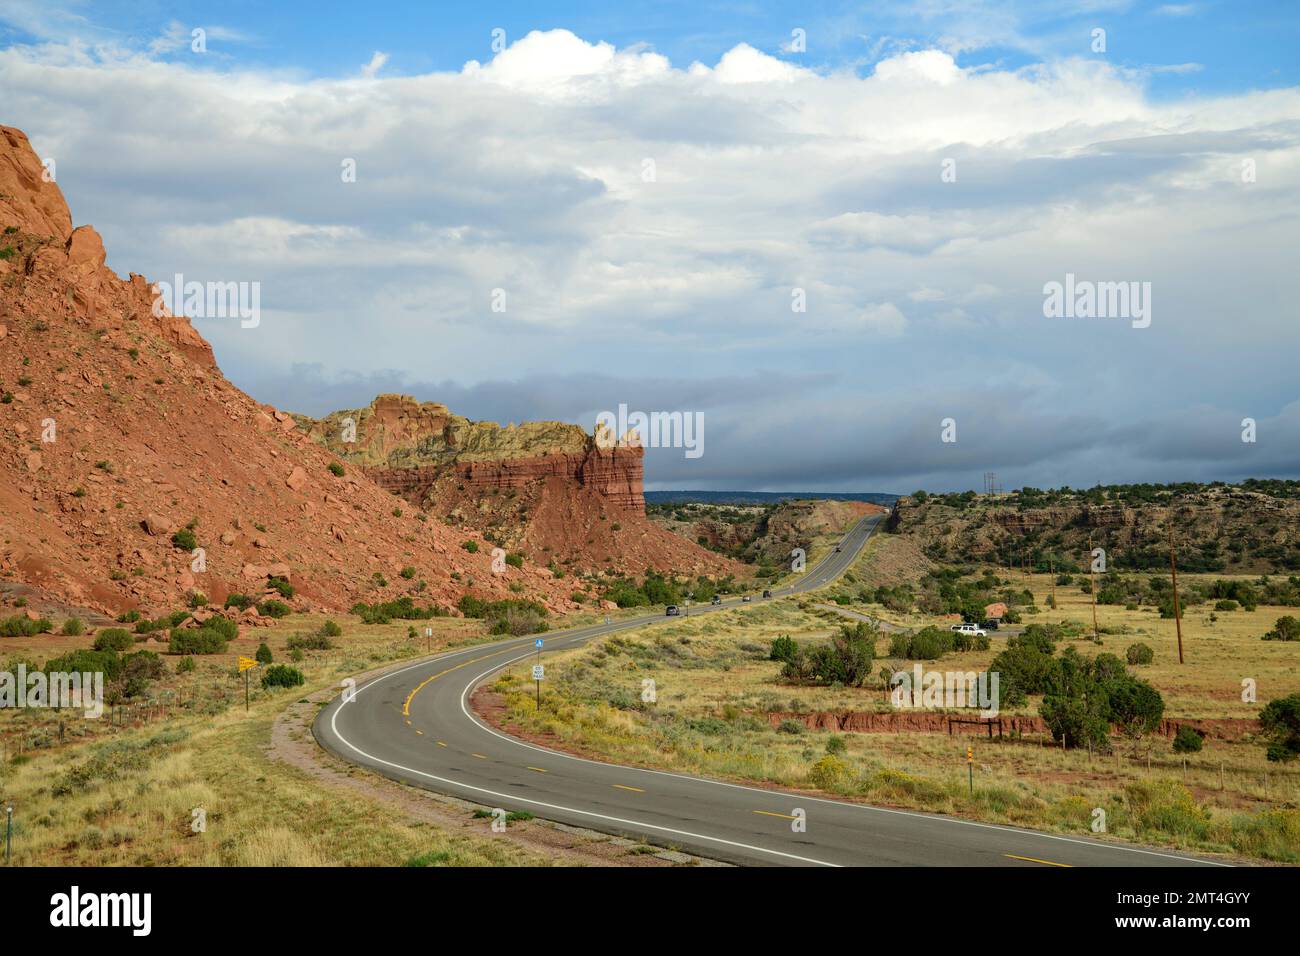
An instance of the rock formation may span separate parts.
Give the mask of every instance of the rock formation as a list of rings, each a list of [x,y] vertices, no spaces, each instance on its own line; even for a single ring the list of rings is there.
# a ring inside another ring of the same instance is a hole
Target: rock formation
[[[141,275],[123,280],[106,267],[103,243],[91,226],[74,227],[68,208],[22,131],[0,126],[0,589],[29,588],[32,607],[48,600],[114,613],[137,606],[147,612],[174,609],[194,590],[220,603],[228,592],[260,593],[268,575],[291,577],[299,605],[338,608],[410,593],[419,603],[453,607],[466,590],[482,597],[532,597],[559,611],[571,607],[572,584],[529,562],[494,574],[487,542],[473,555],[460,546],[473,533],[393,512],[392,496],[359,468],[335,475],[336,458],[306,435],[289,414],[258,403],[223,378],[209,345],[185,318],[154,307],[155,291]],[[400,577],[405,566],[416,569],[413,579]]]
[[[371,480],[455,526],[478,530],[503,547],[580,570],[612,568],[639,574],[647,569],[720,575],[745,573],[743,567],[651,524],[646,518],[643,490],[643,450],[632,443],[598,441],[576,425],[557,422],[531,422],[503,427],[493,422],[473,422],[438,403],[422,403],[407,395],[380,395],[366,408],[336,412],[318,421],[299,417],[299,422],[314,439],[345,460],[362,468]]]

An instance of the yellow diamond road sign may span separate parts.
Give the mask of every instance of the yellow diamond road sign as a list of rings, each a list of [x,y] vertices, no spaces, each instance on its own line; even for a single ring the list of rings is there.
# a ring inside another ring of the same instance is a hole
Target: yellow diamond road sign
[[[254,659],[241,656],[238,661],[239,672],[243,672],[259,665],[259,662]]]

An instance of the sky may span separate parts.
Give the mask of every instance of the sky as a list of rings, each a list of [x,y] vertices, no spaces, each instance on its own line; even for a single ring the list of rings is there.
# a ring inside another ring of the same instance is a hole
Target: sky
[[[403,391],[479,420],[565,419],[590,428],[601,411],[681,411],[704,420],[702,455],[671,447],[647,450],[648,488],[898,492],[979,489],[988,470],[1007,488],[1300,476],[1300,268],[1300,10],[1294,2],[1139,3],[1120,0],[853,3],[135,3],[0,0],[0,123],[22,128],[55,170],[76,222],[96,225],[119,275],[257,284],[260,322],[196,315],[227,377],[262,401],[311,415],[366,404],[377,392]],[[1047,314],[1050,285],[1122,284],[1134,297],[1120,315]]]

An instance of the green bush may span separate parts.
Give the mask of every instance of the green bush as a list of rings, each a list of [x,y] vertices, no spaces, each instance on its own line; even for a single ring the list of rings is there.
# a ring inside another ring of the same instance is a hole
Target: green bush
[[[259,603],[256,607],[259,614],[277,619],[282,618],[291,613],[291,609],[288,605],[281,601],[273,599],[269,599]]]
[[[1129,664],[1134,665],[1144,665],[1151,664],[1154,659],[1154,652],[1152,648],[1144,643],[1139,642],[1129,646],[1126,651],[1126,659]]]
[[[785,719],[780,722],[776,728],[776,732],[793,735],[798,735],[804,733],[806,726],[802,722],[791,719]]]
[[[1262,639],[1268,641],[1300,641],[1300,620],[1290,614],[1277,619],[1273,629],[1265,634]]]
[[[796,641],[788,635],[784,635],[776,637],[772,642],[768,660],[789,663],[794,661],[799,653],[799,647]]]
[[[505,556],[505,563],[516,568],[522,568],[523,564],[523,556],[517,553],[510,553]]]
[[[196,668],[196,663],[193,657],[185,656],[178,661],[176,669],[178,673],[186,673],[193,672]]]
[[[64,620],[61,630],[62,634],[66,636],[78,636],[82,634],[84,630],[84,624],[79,618],[71,617]]]
[[[261,680],[261,684],[264,689],[275,686],[282,687],[292,687],[299,686],[305,683],[305,678],[300,670],[286,665],[273,665],[267,669]]]
[[[234,593],[228,595],[224,603],[224,607],[229,608],[234,607],[242,611],[255,604],[253,598],[244,594]]]
[[[826,754],[813,764],[808,775],[810,783],[815,787],[824,790],[832,790],[842,785],[848,781],[851,775],[851,770],[848,763],[838,756],[831,754]]]
[[[1276,762],[1290,761],[1300,755],[1300,693],[1271,701],[1262,709],[1259,719],[1266,748],[1267,759]]]
[[[279,577],[268,578],[267,585],[278,592],[284,599],[292,599],[295,593],[295,588],[285,578]]]
[[[405,579],[410,580],[414,578],[417,572],[415,567],[411,566],[406,566],[401,569],[400,576]]]
[[[343,631],[340,625],[328,618],[322,625],[320,631],[321,635],[328,637],[337,637],[342,635]]]
[[[1177,753],[1191,753],[1200,752],[1203,748],[1204,737],[1198,730],[1186,725],[1180,725],[1173,741],[1173,751]]]
[[[196,629],[173,628],[170,635],[169,653],[179,655],[220,654],[226,651],[227,639],[217,630],[206,626]]]
[[[197,546],[197,541],[195,536],[191,530],[187,528],[183,528],[174,533],[171,539],[172,544],[179,549],[190,551],[194,550]]]
[[[107,628],[96,635],[94,642],[94,649],[99,651],[108,650],[123,652],[131,648],[135,644],[135,639],[127,630],[120,628]]]
[[[478,552],[479,546],[477,542],[472,540],[464,541],[461,546],[465,551],[472,554]]]
[[[273,659],[272,651],[266,641],[259,644],[255,654],[255,659],[262,664],[268,664],[272,663]]]
[[[345,473],[344,466],[338,462],[330,462],[328,466],[328,470],[337,477],[342,477]]]
[[[52,631],[53,623],[44,617],[33,621],[24,614],[20,614],[0,620],[0,636],[7,637],[24,636],[31,636]]]
[[[322,629],[322,633],[312,634],[296,634],[289,637],[286,642],[286,648],[291,651],[316,650],[328,650],[334,646]]]

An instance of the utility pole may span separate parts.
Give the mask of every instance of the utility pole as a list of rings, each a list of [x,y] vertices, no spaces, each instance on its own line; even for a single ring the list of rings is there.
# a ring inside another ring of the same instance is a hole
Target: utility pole
[[[1055,609],[1057,605],[1056,592],[1056,580],[1054,572],[1054,556],[1049,554],[1049,578],[1051,582],[1051,590],[1052,604]]]
[[[11,805],[6,806],[6,814],[7,818],[6,825],[5,854],[5,858],[6,866],[11,862],[12,819],[14,807]]]
[[[1173,593],[1173,604],[1180,664],[1184,663],[1183,642],[1181,632],[1180,607],[1176,571],[1176,560],[1172,524],[1169,531],[1170,564]]]

